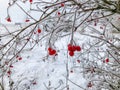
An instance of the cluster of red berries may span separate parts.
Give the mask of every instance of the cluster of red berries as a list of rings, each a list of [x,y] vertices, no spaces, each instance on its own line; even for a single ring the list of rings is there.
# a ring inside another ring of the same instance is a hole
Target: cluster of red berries
[[[68,47],[69,54],[70,56],[74,56],[74,52],[77,51],[81,51],[81,47],[80,46],[76,46],[69,44]]]
[[[56,50],[51,48],[50,46],[48,49],[49,55],[56,55]]]

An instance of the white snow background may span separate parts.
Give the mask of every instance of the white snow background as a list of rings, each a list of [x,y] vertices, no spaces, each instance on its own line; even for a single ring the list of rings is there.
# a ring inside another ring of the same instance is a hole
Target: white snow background
[[[27,86],[28,90],[65,90],[66,84],[66,76],[67,74],[66,69],[66,65],[68,62],[69,76],[69,80],[70,80],[86,89],[87,82],[89,82],[85,80],[80,72],[82,71],[82,65],[81,61],[80,63],[77,62],[77,58],[75,61],[76,56],[72,57],[67,56],[68,53],[67,50],[67,46],[69,42],[70,38],[70,36],[67,36],[60,39],[55,43],[55,47],[57,47],[57,50],[58,56],[52,57],[54,56],[50,56],[47,60],[46,56],[47,54],[46,41],[44,40],[36,46],[32,50],[24,51],[21,53],[22,60],[14,63],[12,68],[11,69],[12,72],[11,77],[15,84],[15,86],[19,86],[17,87],[19,88],[14,90],[27,90],[26,88]],[[0,21],[3,25],[4,24],[10,29],[14,31],[15,30],[20,27],[16,27],[12,24],[19,23],[23,23],[26,17],[26,16],[24,12],[20,10],[20,8],[15,5],[10,9],[10,13],[12,21],[15,21],[11,23],[6,22],[5,18],[7,17],[6,11],[7,11],[8,0],[0,0]],[[82,50],[80,53],[82,53],[85,48],[84,47],[84,43],[90,40],[94,40],[94,39],[87,37],[86,37],[82,35],[78,32],[76,32],[75,35],[74,39],[78,42],[76,43],[81,46]],[[69,84],[70,90],[84,90],[79,87],[75,85],[69,81]],[[19,4],[26,9],[27,12],[30,6],[29,3],[24,4],[20,2]],[[5,90],[9,90],[8,84],[7,83],[9,82],[5,82],[4,85],[6,86]],[[1,29],[0,34],[3,33],[7,33],[3,30],[5,29],[1,26],[0,25]],[[33,44],[31,39],[26,48],[28,48]],[[3,41],[2,39],[0,43],[4,43],[10,39],[6,38]],[[78,71],[76,68],[75,70],[71,68],[75,66],[77,66],[79,67]],[[33,15],[36,19],[40,17],[33,13],[32,15]],[[8,81],[8,77],[3,77],[7,80],[4,81]],[[46,88],[47,85],[51,89]],[[72,70],[73,70],[73,73],[69,72]],[[35,85],[32,83],[36,82],[36,84]],[[98,25],[97,29],[100,29]],[[34,36],[35,38],[38,36]],[[49,86],[49,85],[51,82],[51,85]],[[39,37],[41,37],[40,34]],[[70,58],[68,59],[67,57],[68,57]],[[95,89],[90,89],[93,90]]]

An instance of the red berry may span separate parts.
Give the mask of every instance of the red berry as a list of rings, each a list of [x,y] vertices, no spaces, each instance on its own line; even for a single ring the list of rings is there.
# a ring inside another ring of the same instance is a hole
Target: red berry
[[[72,51],[76,51],[76,46],[72,46]]]
[[[34,2],[32,1],[34,0],[29,0],[30,3]]]
[[[55,55],[56,54],[56,50],[51,50],[50,52],[49,50],[49,55]]]
[[[75,47],[77,51],[81,51],[81,47],[79,46],[75,46]]]
[[[73,51],[73,46],[71,45],[68,46],[68,51]]]
[[[11,73],[10,69],[7,73],[9,76]]]
[[[80,63],[80,60],[77,60],[78,63]]]
[[[70,44],[68,46],[68,51],[75,51],[76,50],[75,46],[74,46]]]
[[[22,60],[22,57],[19,57],[18,60]]]
[[[70,47],[68,46],[72,46],[72,44],[68,44],[67,46]]]
[[[64,7],[66,5],[63,3],[61,3],[61,7]]]
[[[11,65],[8,67],[13,68],[13,66]]]
[[[37,32],[40,33],[41,33],[41,29],[38,29]]]
[[[49,54],[50,55],[57,55],[56,52],[57,51],[53,49],[50,47],[48,48]]]
[[[11,22],[11,18],[9,16],[7,19],[8,22]]]
[[[70,56],[74,56],[74,52],[72,51],[70,51],[69,54]]]
[[[55,54],[56,54],[56,50],[52,50],[52,53]]]
[[[57,14],[60,15],[62,13],[58,12]]]
[[[108,57],[105,61],[107,64],[109,61]]]
[[[27,19],[26,18],[25,22],[29,22],[31,20]]]
[[[51,51],[53,49],[50,47],[49,46],[48,51]]]

